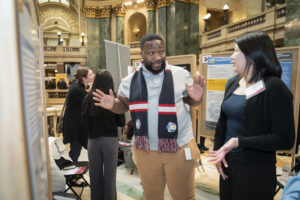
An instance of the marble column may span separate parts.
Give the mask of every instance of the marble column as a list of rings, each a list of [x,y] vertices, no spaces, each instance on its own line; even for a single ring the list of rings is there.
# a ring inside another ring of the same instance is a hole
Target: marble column
[[[173,1],[171,5],[167,7],[167,51],[168,49],[167,54],[169,56],[186,54],[185,49],[187,44],[185,42],[185,36],[188,37],[188,27],[186,14],[185,10],[186,6],[184,2],[177,1]]]
[[[289,0],[287,1],[286,12],[286,20],[285,31],[284,42],[284,46],[300,46],[300,39],[299,35],[300,31],[300,1],[298,0]]]
[[[166,50],[167,56],[174,56],[175,54],[175,33],[175,2],[173,2],[169,7],[168,5],[166,12],[167,10],[167,21],[166,26],[167,24],[166,31],[166,46],[167,52]]]
[[[156,15],[157,1],[155,0],[146,0],[145,3],[146,9],[147,7],[148,14],[147,29],[147,33],[156,33]]]
[[[99,64],[98,68],[105,69],[106,67],[105,47],[104,40],[111,40],[111,29],[110,18],[108,17],[104,17],[106,18],[100,18],[99,21]]]
[[[116,42],[119,43],[124,44],[124,17],[122,16],[116,16]]]
[[[167,34],[166,36],[167,32],[167,7],[160,7],[162,8],[158,8],[158,33],[164,40],[166,44],[167,42]]]
[[[155,10],[148,10],[148,21],[147,25],[148,33],[156,33],[156,14]]]
[[[116,17],[116,33],[115,31],[116,37],[116,42],[122,44],[124,44],[124,18],[125,12],[124,7],[120,4],[112,8],[112,12]]]
[[[87,18],[87,44],[86,48],[87,54],[87,67],[91,68],[95,73],[98,68],[99,64],[99,19],[95,18]]]
[[[189,5],[189,37],[188,35],[189,40],[188,47],[189,47],[188,52],[190,54],[195,54],[197,57],[197,61],[198,63],[199,49],[199,4],[195,4],[191,3]]]
[[[198,55],[199,53],[199,6],[197,1],[193,2],[191,0],[186,2],[180,1],[170,1],[170,4],[166,4],[163,0],[158,2],[158,6],[163,6],[158,8],[158,18],[159,28],[158,33],[164,37],[166,41],[166,50],[167,56],[181,55],[190,54],[194,54]]]

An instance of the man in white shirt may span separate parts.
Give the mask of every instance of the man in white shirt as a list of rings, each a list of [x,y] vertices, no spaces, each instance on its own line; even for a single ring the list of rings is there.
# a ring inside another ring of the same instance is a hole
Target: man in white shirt
[[[164,42],[160,36],[155,34],[148,34],[143,37],[140,42],[141,52],[143,63],[142,67],[132,74],[123,79],[120,86],[117,98],[115,98],[111,90],[109,95],[97,90],[93,93],[95,102],[95,105],[108,109],[115,113],[123,113],[130,110],[133,123],[134,133],[134,146],[132,147],[133,159],[138,169],[144,192],[144,196],[146,200],[158,200],[163,199],[165,186],[167,183],[170,194],[175,199],[195,199],[194,184],[194,168],[200,154],[193,137],[191,117],[186,104],[193,106],[199,105],[203,97],[205,88],[205,82],[203,76],[199,75],[195,75],[193,79],[187,71],[179,67],[169,65],[166,61],[166,56]]]

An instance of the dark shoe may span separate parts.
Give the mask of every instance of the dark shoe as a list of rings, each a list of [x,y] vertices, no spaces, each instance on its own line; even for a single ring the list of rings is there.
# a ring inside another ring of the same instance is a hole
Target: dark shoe
[[[204,151],[201,147],[200,152],[201,155],[202,153],[203,155]]]
[[[208,151],[210,149],[208,147],[204,146],[201,148],[205,151]]]
[[[76,183],[73,184],[73,186],[78,187],[85,187],[89,185],[85,182],[81,182],[80,184]]]

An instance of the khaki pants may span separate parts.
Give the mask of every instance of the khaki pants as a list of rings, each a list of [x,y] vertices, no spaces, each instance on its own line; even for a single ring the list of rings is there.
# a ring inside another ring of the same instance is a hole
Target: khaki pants
[[[156,151],[149,151],[149,152],[137,149],[134,146],[132,147],[133,159],[138,169],[139,175],[141,179],[144,193],[144,200],[164,200],[164,192],[166,184],[167,184],[169,191],[171,195],[174,200],[195,200],[195,194],[194,188],[195,164],[199,158],[200,154],[199,150],[194,140],[192,140],[186,145],[182,147],[175,153],[163,153]],[[184,147],[189,147],[191,151],[192,160],[186,160],[185,157]]]

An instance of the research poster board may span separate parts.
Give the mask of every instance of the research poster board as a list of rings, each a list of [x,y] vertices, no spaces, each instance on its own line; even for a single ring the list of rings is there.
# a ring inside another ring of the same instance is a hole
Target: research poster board
[[[206,91],[204,98],[201,105],[201,114],[200,135],[213,138],[214,136],[216,125],[218,119],[225,89],[225,85],[228,79],[235,74],[232,69],[232,65],[229,59],[233,52],[221,52],[219,53],[204,54],[199,56],[200,68],[202,73],[205,77],[207,82]],[[299,47],[287,47],[285,48],[280,48],[276,49],[276,53],[280,63],[282,67],[282,80],[292,92],[294,97],[294,110],[295,128],[297,134],[298,128],[299,113],[300,91],[300,65],[299,60],[300,54]],[[289,152],[294,158],[295,150],[295,145]],[[293,165],[294,160],[293,158],[292,163]]]
[[[21,77],[22,102],[24,110],[23,117],[24,118],[26,141],[26,147],[29,169],[31,189],[32,198],[33,200],[48,199],[47,167],[47,163],[44,146],[45,142],[44,112],[44,104],[41,81],[45,81],[41,72],[43,64],[40,58],[44,56],[41,53],[41,38],[39,38],[39,24],[36,5],[35,1],[29,0],[25,0],[23,1],[19,1],[17,9],[18,31],[19,44],[18,44],[20,64]]]
[[[207,75],[206,79],[207,83],[206,92],[206,112],[205,110],[206,116],[206,128],[214,130],[216,127],[220,112],[220,108],[223,98],[225,90],[225,85],[228,79],[234,75],[231,58],[227,56],[221,57],[209,57],[207,63]]]

